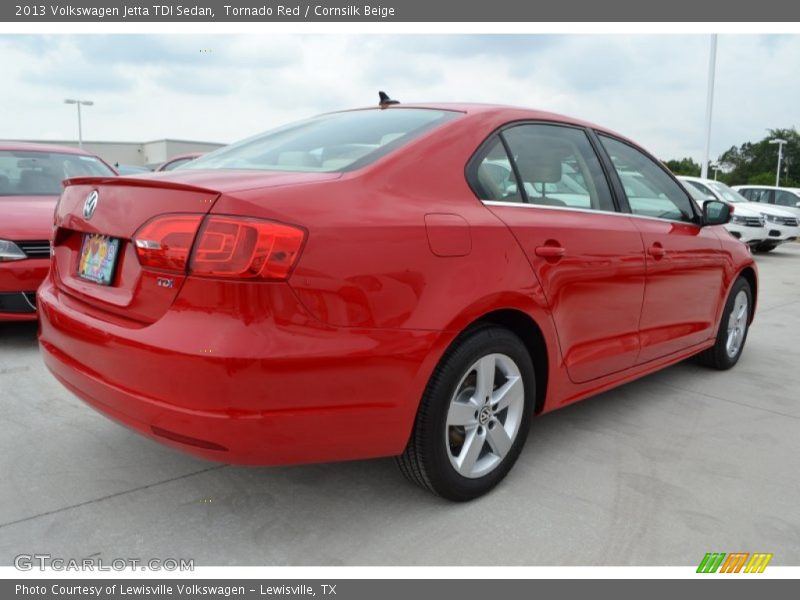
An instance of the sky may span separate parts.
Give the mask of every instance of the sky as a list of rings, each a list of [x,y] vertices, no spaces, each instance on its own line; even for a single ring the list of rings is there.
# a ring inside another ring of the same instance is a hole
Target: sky
[[[664,160],[689,156],[699,161],[703,154],[709,42],[706,35],[341,35],[0,35],[0,139],[64,140],[77,138],[76,107],[62,103],[65,98],[89,99],[96,104],[83,109],[83,140],[140,142],[168,138],[228,143],[321,112],[376,104],[379,89],[404,102],[469,101],[516,105],[552,111],[595,122],[632,138]],[[712,160],[731,146],[765,137],[768,128],[800,126],[800,35],[720,35],[718,44],[711,154]]]

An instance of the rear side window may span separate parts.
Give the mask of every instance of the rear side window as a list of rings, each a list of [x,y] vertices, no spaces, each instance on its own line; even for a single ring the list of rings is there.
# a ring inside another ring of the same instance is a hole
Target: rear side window
[[[612,138],[601,135],[601,140],[609,155],[625,191],[632,214],[681,221],[694,222],[695,213],[686,191],[667,174],[665,170],[645,154],[629,145]]]
[[[319,172],[334,172],[350,170],[364,166],[431,130],[460,116],[459,112],[425,109],[392,108],[384,110],[363,110],[328,114],[273,130],[215,151],[184,165],[182,169],[232,169]]]
[[[59,196],[62,190],[61,183],[64,179],[86,176],[115,176],[114,172],[101,161],[93,156],[67,153],[52,153],[36,151],[14,151],[0,150],[0,196],[33,196],[46,195]]]
[[[473,176],[473,186],[480,200],[515,202],[524,202],[519,191],[511,162],[499,136],[494,136],[484,148]]]
[[[585,131],[571,127],[543,124],[525,124],[512,127],[502,132],[521,180],[524,196],[529,203],[551,206],[609,211],[615,211],[615,206],[603,170]]]

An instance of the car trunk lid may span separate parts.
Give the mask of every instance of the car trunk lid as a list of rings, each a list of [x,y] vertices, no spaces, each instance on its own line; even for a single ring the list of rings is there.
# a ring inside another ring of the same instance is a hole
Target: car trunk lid
[[[156,217],[172,214],[206,216],[221,195],[247,189],[280,186],[320,179],[337,178],[339,174],[307,173],[226,173],[198,171],[143,177],[81,178],[68,180],[56,211],[53,247],[52,278],[61,290],[101,311],[144,324],[153,323],[172,305],[185,280],[187,274],[141,267],[133,238],[143,225]],[[80,277],[79,271],[83,244],[92,233],[118,241],[113,276],[108,286]],[[96,204],[90,215],[87,202],[96,191]]]

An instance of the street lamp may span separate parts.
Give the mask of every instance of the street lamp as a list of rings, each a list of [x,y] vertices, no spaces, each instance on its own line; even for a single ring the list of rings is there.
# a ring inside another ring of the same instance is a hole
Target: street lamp
[[[701,177],[706,180],[710,151],[712,113],[713,105],[716,59],[717,41],[717,35],[712,33],[710,41],[707,87],[706,119],[705,124],[705,143],[703,159],[701,165]]]
[[[769,144],[778,144],[778,160],[776,174],[776,181],[775,186],[778,187],[779,183],[780,171],[783,155],[782,151],[783,145],[787,143],[787,140],[776,138],[768,141]]]
[[[73,104],[77,106],[78,126],[78,138],[79,148],[82,148],[82,133],[81,110],[81,105],[86,106],[92,106],[94,101],[71,99],[65,99],[64,102],[66,104]]]

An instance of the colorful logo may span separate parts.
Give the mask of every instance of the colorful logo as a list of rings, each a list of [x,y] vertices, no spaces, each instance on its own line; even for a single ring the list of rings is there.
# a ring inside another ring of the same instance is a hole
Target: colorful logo
[[[763,573],[773,556],[773,553],[706,553],[699,565],[696,572],[699,573]]]

